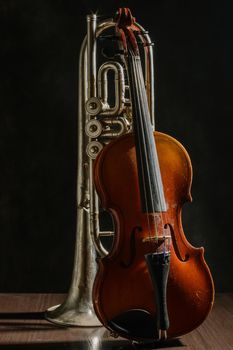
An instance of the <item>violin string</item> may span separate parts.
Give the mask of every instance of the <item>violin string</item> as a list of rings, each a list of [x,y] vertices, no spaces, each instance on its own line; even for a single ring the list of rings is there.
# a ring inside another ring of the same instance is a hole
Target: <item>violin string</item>
[[[164,221],[164,219],[166,223],[167,221],[167,215],[166,210],[164,213],[160,212],[159,215],[161,221],[163,237],[164,241],[163,248],[164,255],[166,251],[166,237]],[[144,105],[145,107],[148,111],[148,116],[149,114],[148,102],[145,88],[142,88],[142,91],[144,95],[144,101],[145,101]],[[142,68],[141,66],[139,70],[140,76],[140,82],[142,82],[144,81],[144,77],[142,72]],[[158,196],[158,200],[160,204],[161,209],[162,207],[162,201],[160,196]],[[155,149],[156,147],[156,141],[155,143]],[[144,84],[143,87],[145,86]]]
[[[144,79],[144,77],[142,71],[141,63],[139,60],[139,72],[140,78],[139,76],[139,81],[141,84],[141,91],[143,95],[143,101],[144,99],[143,106],[145,110],[145,114],[143,115],[150,115],[149,110],[147,96],[145,88]],[[164,242],[163,247],[164,255],[166,251],[166,235],[165,231],[164,218],[166,223],[167,222],[167,218],[166,211],[164,213],[160,212],[159,215],[161,222],[163,237]],[[157,230],[156,234],[157,236],[158,229],[157,224],[155,218],[155,216],[156,214],[154,209],[154,216],[153,214],[154,219],[155,231]],[[159,203],[161,208],[162,208],[162,201],[160,196],[159,194],[158,199]],[[147,123],[145,125],[147,128],[151,126],[149,125],[151,124]],[[153,136],[155,150],[156,148],[156,143]],[[152,125],[151,127],[151,130],[147,131],[153,133],[152,129]]]
[[[142,153],[142,147],[140,137],[139,138],[138,136],[138,148],[140,156],[141,163],[142,169],[142,180],[143,188],[145,195],[146,214],[147,222],[149,233],[149,238],[150,238],[149,242],[151,241],[152,231],[148,213],[147,192],[146,190],[145,177],[144,167]],[[136,87],[134,87],[134,94],[139,91],[138,81],[136,73],[136,66],[135,57],[130,51],[130,58],[132,63],[132,67],[135,78]],[[137,106],[140,111],[140,113],[138,113],[140,119],[139,121],[141,124],[141,106],[139,105]],[[138,130],[136,130],[137,134],[140,135],[139,134]],[[135,102],[139,100],[135,98]],[[137,129],[137,126],[136,128],[134,129]]]
[[[147,103],[147,100],[145,100],[145,96],[143,92],[145,88],[144,82],[144,78],[140,75],[141,65],[140,56],[136,61],[136,76],[138,84],[138,90],[140,94],[140,100],[144,102],[142,103],[141,107],[142,111],[141,116],[143,115],[148,115],[149,111],[149,110],[145,108]],[[149,241],[150,241],[152,248],[154,248],[154,244],[153,242],[154,238],[158,239],[158,235],[157,224],[155,218],[154,212],[155,212],[153,197],[152,193],[151,180],[151,174],[149,170],[149,164],[147,156],[146,156],[145,160],[146,162],[146,166],[149,179],[148,180],[149,189],[150,197],[150,201],[152,208],[153,215],[152,213],[152,215],[154,227],[155,235],[151,235],[151,228],[150,229]],[[149,133],[148,127],[146,121],[141,117],[141,125],[143,133],[142,133],[145,150],[147,146],[145,141],[145,137],[148,141]],[[147,214],[148,220],[151,226],[149,214],[148,205],[147,206]],[[146,154],[148,154],[147,151]]]
[[[140,97],[143,102],[141,106],[139,105],[137,106],[140,111],[139,115],[142,128],[142,130],[146,133],[147,139],[150,131],[153,133],[151,125],[151,130],[148,129],[150,124],[145,122],[145,120],[143,124],[142,113],[143,113],[149,117],[150,113],[149,114],[148,102],[145,87],[144,79],[141,65],[140,56],[135,57],[135,55],[131,53],[131,56],[133,64],[133,69],[135,73],[135,82],[137,85],[136,91],[139,91]],[[150,172],[148,171],[150,196],[153,214],[152,215],[154,223],[155,236],[158,241],[158,231],[156,219],[156,215],[154,206],[154,202],[152,194],[151,181],[151,176]],[[145,194],[147,218],[148,225],[149,231],[149,240],[153,243],[153,236],[151,240],[151,226],[148,212],[147,193],[146,189],[144,173],[144,169],[142,169],[143,183]],[[163,219],[163,215],[160,213],[159,217],[161,221],[162,228],[164,239],[164,254],[165,252],[165,235]],[[146,148],[145,137],[144,133],[142,131],[142,136],[145,148]],[[158,199],[161,209],[162,207],[162,201],[159,194]],[[140,148],[141,165],[144,166],[142,159],[142,152]],[[148,160],[146,156],[146,164],[147,170],[149,170]],[[141,141],[139,137],[139,145],[141,148]],[[135,101],[139,101],[136,98]]]
[[[141,97],[142,102],[143,100],[142,106],[144,114],[144,116],[147,116],[149,120],[150,113],[149,115],[148,103],[147,98],[145,92],[145,87],[144,78],[142,72],[141,62],[142,61],[138,60],[138,65],[137,69],[139,85],[140,85],[139,89]],[[151,199],[153,213],[152,214],[153,221],[156,241],[158,241],[158,231],[157,222],[156,224],[155,210],[153,196],[151,184],[151,175],[149,171],[148,170],[149,176],[149,187]],[[150,131],[149,129],[148,131],[149,124],[145,120],[144,122],[143,129],[147,135],[147,139],[148,139]],[[146,157],[146,161],[148,164],[148,160]],[[153,243],[153,238],[155,237],[152,237],[152,245]]]

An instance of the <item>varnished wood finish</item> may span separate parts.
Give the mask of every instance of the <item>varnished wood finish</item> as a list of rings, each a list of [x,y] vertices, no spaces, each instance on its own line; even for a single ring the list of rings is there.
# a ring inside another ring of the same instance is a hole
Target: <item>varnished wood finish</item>
[[[130,342],[121,338],[113,339],[109,334],[104,327],[96,328],[62,327],[56,326],[43,318],[44,312],[51,304],[61,303],[65,299],[65,295],[59,294],[0,294],[0,349],[5,350],[9,349],[38,350],[52,349],[63,350],[135,350],[135,347],[130,345]],[[172,340],[163,346],[153,346],[152,349],[162,348],[166,350],[170,349],[175,350],[232,350],[233,338],[233,294],[217,294],[214,306],[209,316],[200,327],[190,333],[183,336],[179,339]]]
[[[93,295],[96,313],[105,326],[108,327],[108,321],[127,310],[140,308],[149,311],[152,315],[156,314],[154,291],[145,261],[144,255],[155,250],[156,245],[143,243],[143,239],[155,234],[148,231],[147,216],[141,212],[134,140],[132,134],[127,134],[109,144],[101,153],[95,163],[94,173],[96,189],[101,199],[103,207],[110,211],[114,217],[116,228],[116,239],[112,250],[109,255],[99,261],[99,268],[95,282]],[[192,178],[192,169],[189,157],[182,145],[173,138],[165,134],[156,132],[155,136],[165,196],[168,208],[167,212],[162,214],[163,225],[159,225],[158,234],[162,234],[162,228],[164,224],[169,224],[172,237],[171,262],[167,291],[167,299],[170,324],[168,331],[168,337],[179,336],[191,331],[202,323],[208,314],[212,306],[214,295],[213,281],[208,267],[203,256],[203,248],[196,248],[189,244],[183,232],[181,220],[181,209],[184,202],[191,199],[190,190]],[[142,227],[142,232],[137,233],[135,245],[136,249],[134,262],[127,268],[122,267],[122,263],[130,260],[132,250],[131,239],[132,229],[137,226]]]

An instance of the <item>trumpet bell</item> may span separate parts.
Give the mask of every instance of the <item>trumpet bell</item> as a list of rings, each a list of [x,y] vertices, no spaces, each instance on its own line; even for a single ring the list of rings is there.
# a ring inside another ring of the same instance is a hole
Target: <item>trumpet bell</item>
[[[95,327],[102,326],[95,313],[93,309],[93,305],[86,305],[85,308],[81,307],[79,301],[75,303],[70,305],[63,304],[54,306],[48,309],[45,314],[45,318],[49,321],[59,325],[65,325],[85,327]]]

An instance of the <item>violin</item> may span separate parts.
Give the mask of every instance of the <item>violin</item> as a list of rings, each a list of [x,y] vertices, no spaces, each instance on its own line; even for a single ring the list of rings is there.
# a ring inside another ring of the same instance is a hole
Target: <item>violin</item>
[[[98,261],[98,270],[93,287],[93,302],[96,314],[103,325],[113,333],[135,341],[158,340],[180,336],[193,330],[204,321],[211,309],[214,298],[214,286],[212,276],[204,258],[204,249],[192,246],[186,238],[182,226],[181,212],[183,204],[191,199],[192,166],[188,153],[178,140],[162,132],[153,132],[145,87],[138,43],[138,29],[129,9],[119,8],[116,27],[127,68],[133,116],[133,131],[117,138],[109,143],[100,153],[94,162],[94,183],[102,205],[113,217],[116,233],[112,249],[108,255]]]

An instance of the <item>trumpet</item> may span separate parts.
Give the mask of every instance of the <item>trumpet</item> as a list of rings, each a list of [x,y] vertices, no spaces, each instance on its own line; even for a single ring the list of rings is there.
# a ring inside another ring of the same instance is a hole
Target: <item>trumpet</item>
[[[106,256],[109,252],[103,244],[104,237],[115,238],[115,229],[104,231],[100,230],[100,213],[102,209],[93,184],[93,164],[97,156],[106,145],[114,139],[132,130],[132,111],[129,86],[127,84],[127,68],[118,50],[109,55],[104,52],[103,47],[107,42],[113,44],[118,39],[114,30],[116,23],[113,18],[101,20],[94,13],[87,15],[87,33],[82,43],[79,56],[78,140],[77,198],[77,219],[74,263],[71,284],[65,300],[62,304],[50,307],[45,313],[45,318],[56,324],[88,327],[102,326],[94,311],[92,299],[92,290],[97,268],[96,259]],[[148,33],[141,25],[136,22],[138,29],[144,57],[144,78],[152,125],[154,129],[154,80],[153,45]],[[110,75],[115,83],[110,85]]]

